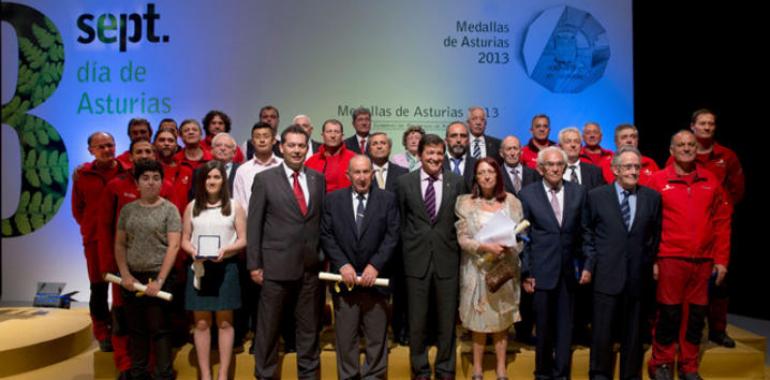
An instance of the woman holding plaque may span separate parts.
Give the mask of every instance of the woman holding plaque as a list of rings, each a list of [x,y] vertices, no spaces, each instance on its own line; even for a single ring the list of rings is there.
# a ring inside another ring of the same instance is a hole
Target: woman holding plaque
[[[188,204],[183,216],[182,249],[193,257],[194,263],[188,274],[186,292],[185,307],[193,312],[195,324],[194,329],[194,340],[201,380],[211,379],[210,367],[211,325],[214,320],[218,328],[219,366],[218,379],[227,379],[232,353],[234,335],[233,322],[233,310],[241,307],[239,277],[235,255],[245,247],[246,243],[245,213],[238,203],[231,200],[228,188],[225,165],[218,161],[209,161],[203,165],[203,171],[194,185],[196,188],[195,199]]]
[[[172,303],[156,298],[160,290],[170,291],[170,287],[174,282],[172,270],[179,247],[181,224],[178,210],[172,203],[159,196],[163,179],[163,170],[159,162],[152,160],[140,160],[135,162],[133,173],[141,198],[124,206],[121,210],[118,218],[115,242],[115,257],[122,279],[123,295],[129,338],[129,351],[131,358],[131,368],[129,372],[129,378],[141,379],[150,377],[147,371],[151,341],[154,345],[155,374],[153,378],[170,379],[174,378],[173,367],[170,312]],[[148,285],[144,295],[135,292],[134,285],[139,283]]]
[[[463,326],[472,332],[473,372],[472,380],[483,379],[482,361],[487,334],[492,334],[496,356],[496,373],[498,379],[507,379],[506,361],[507,331],[513,323],[519,319],[518,308],[520,290],[519,285],[519,271],[520,265],[518,255],[523,247],[520,242],[505,246],[498,243],[477,240],[477,235],[492,219],[507,218],[514,224],[522,220],[522,207],[520,202],[514,195],[504,192],[502,173],[496,161],[489,156],[478,160],[474,169],[475,174],[471,194],[458,197],[456,204],[455,211],[459,219],[456,224],[459,244],[462,250],[460,273],[460,302],[459,313]],[[487,277],[490,272],[499,273],[507,272],[509,279],[495,285],[496,289],[489,289],[490,283]],[[509,240],[515,241],[512,235]]]

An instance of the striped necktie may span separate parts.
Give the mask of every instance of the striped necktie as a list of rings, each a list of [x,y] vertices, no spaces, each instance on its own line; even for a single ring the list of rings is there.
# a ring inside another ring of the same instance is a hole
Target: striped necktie
[[[630,192],[625,189],[622,193],[623,197],[621,201],[620,207],[622,218],[627,230],[630,230],[631,220],[631,211],[629,202]]]
[[[428,185],[425,191],[424,197],[424,201],[426,209],[427,214],[430,219],[432,224],[435,224],[436,218],[436,195],[434,187],[434,183],[437,179],[432,176],[428,176]]]

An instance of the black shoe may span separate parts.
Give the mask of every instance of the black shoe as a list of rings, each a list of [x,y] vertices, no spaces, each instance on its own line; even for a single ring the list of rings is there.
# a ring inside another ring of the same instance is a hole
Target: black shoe
[[[664,364],[656,368],[654,373],[652,377],[651,375],[651,380],[673,380],[673,372],[671,368],[667,365]]]
[[[699,374],[698,372],[691,372],[693,373],[684,374],[680,373],[679,375],[679,379],[682,380],[703,380],[703,379]]]
[[[114,350],[111,340],[112,339],[108,337],[106,339],[99,341],[99,348],[101,352],[113,352]]]
[[[736,346],[736,342],[724,332],[720,332],[716,333],[709,333],[709,340],[721,346],[729,348],[733,348]]]

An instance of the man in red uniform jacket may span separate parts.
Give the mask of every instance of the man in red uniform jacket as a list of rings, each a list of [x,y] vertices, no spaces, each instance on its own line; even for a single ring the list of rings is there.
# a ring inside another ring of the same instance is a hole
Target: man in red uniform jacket
[[[638,149],[638,142],[639,140],[637,128],[631,124],[621,124],[616,127],[615,132],[615,143],[618,149],[626,145],[629,145]],[[639,175],[639,185],[648,185],[650,179],[654,173],[660,170],[658,165],[652,158],[645,156],[641,156],[641,169]],[[611,160],[601,163],[602,175],[607,183],[611,183],[615,181],[615,176],[612,170],[611,164]]]
[[[107,299],[107,284],[102,277],[100,270],[97,237],[97,216],[101,206],[99,202],[103,190],[108,182],[120,173],[126,170],[122,164],[115,158],[115,144],[113,136],[105,132],[95,132],[88,137],[88,152],[95,157],[95,161],[81,165],[74,171],[73,178],[72,209],[73,215],[80,227],[84,248],[90,286],[90,295],[89,306],[93,330],[95,337],[99,342],[101,351],[112,351],[110,336],[111,321]]]
[[[343,127],[341,122],[337,120],[332,119],[324,122],[322,129],[322,133],[323,145],[319,148],[317,153],[310,157],[305,163],[307,167],[323,173],[326,181],[326,192],[328,193],[351,185],[346,173],[350,159],[355,156],[355,153],[349,150],[343,142]]]
[[[594,122],[588,122],[584,125],[582,134],[584,145],[580,152],[580,156],[581,162],[592,164],[600,168],[607,161],[611,161],[614,155],[612,151],[601,147],[600,144],[602,140],[602,132],[598,123]]]
[[[727,196],[727,200],[733,208],[742,199],[745,191],[745,179],[742,167],[736,154],[731,150],[717,143],[714,137],[716,129],[716,115],[708,109],[699,109],[692,114],[690,128],[695,135],[697,143],[696,163],[712,173],[717,179]],[[729,301],[726,281],[719,286],[713,287],[710,292],[708,321],[709,325],[709,340],[729,348],[735,347],[735,341],[726,334],[728,305]],[[673,165],[673,157],[670,157],[666,165]]]
[[[149,141],[152,135],[153,131],[149,121],[143,118],[133,118],[128,122],[127,133],[131,142],[142,140],[147,140]],[[121,162],[125,168],[131,168],[132,164],[131,157],[131,152],[130,149],[122,153],[116,159]]]
[[[690,131],[683,130],[673,136],[670,151],[674,161],[672,165],[654,174],[648,186],[661,193],[663,210],[661,239],[654,274],[658,281],[657,293],[658,313],[654,330],[652,356],[648,364],[651,380],[673,379],[673,365],[676,355],[676,342],[679,346],[679,378],[690,380],[701,379],[698,373],[698,354],[708,306],[708,286],[713,273],[717,285],[721,284],[727,272],[730,244],[730,207],[724,192],[715,176],[696,162],[697,143],[695,135]]]
[[[521,155],[521,163],[532,169],[537,169],[537,155],[540,150],[546,147],[556,145],[556,142],[549,140],[550,128],[550,118],[544,114],[538,114],[533,117],[530,130],[532,135],[532,137],[527,144],[522,150]]]

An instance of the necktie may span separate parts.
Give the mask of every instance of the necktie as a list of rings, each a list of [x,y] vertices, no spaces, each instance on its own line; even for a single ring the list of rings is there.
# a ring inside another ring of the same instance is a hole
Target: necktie
[[[477,137],[474,141],[474,145],[472,155],[474,158],[479,159],[481,155],[480,143],[480,139],[478,138]]]
[[[570,177],[570,182],[577,184],[580,184],[577,174],[576,169],[576,165],[570,165],[569,168],[571,172]]]
[[[379,188],[384,190],[385,188],[385,180],[383,175],[384,169],[385,168],[376,168],[375,171],[375,177]]]
[[[360,142],[360,152],[361,154],[365,154],[366,152],[365,147],[366,149],[366,139],[361,139]]]
[[[436,217],[436,195],[435,190],[433,185],[436,180],[433,176],[428,176],[428,185],[425,191],[424,197],[424,201],[427,213],[430,219],[432,224],[435,223]]]
[[[514,169],[511,172],[513,180],[512,181],[515,192],[518,193],[521,189],[521,180],[518,175],[518,170]]]
[[[453,173],[458,175],[462,175],[461,171],[460,170],[460,164],[462,160],[461,158],[457,159],[458,158],[451,158],[451,160],[453,164]]]
[[[365,212],[364,200],[365,198],[363,194],[358,194],[357,197],[358,201],[358,205],[356,211],[356,216],[355,221],[357,229],[358,234],[360,235],[363,222],[364,218]]]
[[[631,220],[631,212],[630,208],[629,199],[631,193],[625,189],[622,193],[623,197],[621,201],[620,208],[623,220],[627,230],[630,230]]]
[[[420,162],[417,158],[412,156],[411,154],[407,153],[406,156],[410,172],[415,170],[416,169],[419,162]]]
[[[562,222],[562,215],[560,206],[558,200],[556,193],[557,195],[557,190],[553,188],[552,188],[548,191],[551,193],[551,197],[550,202],[555,216],[559,225],[561,226]]]
[[[301,212],[304,217],[307,213],[307,206],[305,200],[304,194],[301,187],[298,179],[299,175],[298,171],[292,174],[293,180],[293,189],[294,195],[298,203]]]

